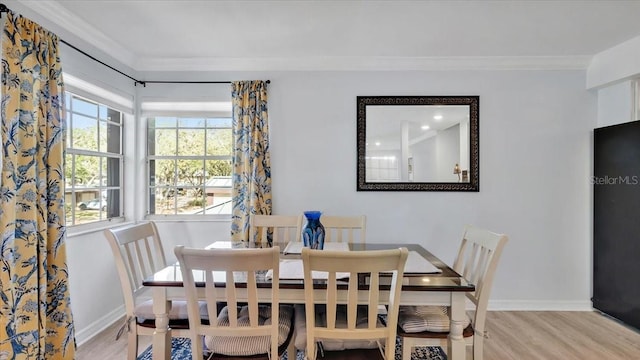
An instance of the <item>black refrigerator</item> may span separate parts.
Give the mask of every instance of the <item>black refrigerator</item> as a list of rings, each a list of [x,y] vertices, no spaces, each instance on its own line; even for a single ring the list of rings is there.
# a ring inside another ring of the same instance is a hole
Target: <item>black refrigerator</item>
[[[594,196],[593,247],[593,293],[592,302],[594,308],[630,326],[640,329],[640,120],[622,124],[594,129],[594,175],[592,179]]]

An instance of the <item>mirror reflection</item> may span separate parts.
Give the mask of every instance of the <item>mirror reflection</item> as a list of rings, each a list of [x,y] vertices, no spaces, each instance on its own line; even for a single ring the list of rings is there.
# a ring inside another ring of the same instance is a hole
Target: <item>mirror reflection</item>
[[[478,191],[478,96],[459,97],[447,96],[445,97],[358,97],[358,190],[433,190]]]
[[[415,106],[373,106],[367,109],[366,146],[365,160],[366,164],[366,182],[468,182],[469,159],[469,106],[465,105],[443,106],[417,105]]]

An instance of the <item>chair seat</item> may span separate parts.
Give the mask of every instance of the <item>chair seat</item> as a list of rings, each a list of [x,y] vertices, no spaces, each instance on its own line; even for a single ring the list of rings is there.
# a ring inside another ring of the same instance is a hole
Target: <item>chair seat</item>
[[[376,339],[322,339],[322,348],[326,351],[338,351],[350,349],[378,349],[378,344]],[[305,306],[298,303],[295,307],[295,334],[294,343],[296,348],[301,350],[306,349],[306,317]],[[347,328],[346,320],[347,318],[345,306],[338,306],[336,324],[336,328]],[[326,326],[326,319],[325,306],[316,306],[315,316],[316,325],[321,327]],[[367,328],[367,324],[368,320],[365,307],[359,308],[356,324],[356,328]],[[384,324],[378,319],[377,327],[384,327]]]
[[[447,308],[443,306],[401,306],[400,309],[398,321],[399,328],[405,333],[409,334],[426,332],[447,334],[450,329],[450,319],[447,313]],[[471,320],[467,315],[463,324],[464,328],[470,327]]]
[[[205,336],[204,342],[208,350],[215,354],[219,354],[229,356],[250,356],[263,354],[267,354],[270,349],[270,336]],[[290,337],[293,330],[292,326],[294,313],[292,305],[280,305],[279,314],[279,328],[278,345],[281,346],[286,343]],[[262,305],[259,310],[259,325],[267,324],[271,323],[271,309],[270,305]],[[238,322],[239,326],[249,326],[249,321],[248,306],[243,306],[238,312]],[[223,308],[218,317],[218,326],[229,326],[229,322],[228,307]]]

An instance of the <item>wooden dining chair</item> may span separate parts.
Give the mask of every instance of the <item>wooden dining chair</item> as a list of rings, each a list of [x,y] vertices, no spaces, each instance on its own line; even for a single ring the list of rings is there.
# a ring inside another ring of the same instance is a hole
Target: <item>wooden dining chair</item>
[[[473,360],[482,360],[487,306],[496,269],[504,247],[508,240],[507,235],[494,233],[484,229],[467,226],[464,232],[460,248],[454,263],[453,269],[475,286],[475,291],[467,293],[467,297],[474,306],[473,316],[468,318],[463,334],[467,341],[467,346],[472,346]],[[436,306],[404,306],[400,309],[398,334],[402,339],[402,360],[411,360],[411,352],[413,347],[420,346],[441,346],[445,349],[449,332],[450,319],[448,313],[448,308]]]
[[[305,298],[304,310],[305,314],[304,330],[296,335],[296,344],[299,336],[304,336],[307,360],[315,360],[319,349],[323,358],[336,359],[379,359],[394,360],[400,294],[405,264],[409,253],[406,248],[388,250],[348,251],[312,250],[308,248],[302,248]],[[327,272],[328,278],[325,291],[314,289],[314,279],[313,272]],[[368,288],[366,297],[368,305],[358,305],[361,298],[359,287],[363,285],[362,281],[366,281]],[[386,320],[382,321],[377,314],[379,304],[388,304]],[[390,291],[381,293],[379,286],[383,283],[390,283]],[[345,297],[339,292],[338,288],[346,285],[348,293]],[[338,279],[348,274],[348,281]],[[384,299],[380,300],[381,294],[389,294]],[[327,304],[320,307],[316,304]]]
[[[251,245],[255,247],[255,244],[263,242],[272,244],[275,243],[287,243],[291,241],[300,241],[302,219],[302,215],[260,215],[252,214],[250,217],[250,224],[249,237]]]
[[[155,317],[152,307],[152,301],[148,289],[142,285],[142,281],[156,272],[166,267],[166,260],[161,240],[154,222],[148,222],[116,228],[103,230],[112,250],[123,293],[126,314],[125,322],[118,333],[118,338],[126,330],[128,334],[127,360],[136,360],[138,353],[138,335],[152,336],[155,331]],[[172,330],[172,336],[187,336],[188,320],[186,301],[172,301],[169,316],[169,325]]]
[[[320,221],[325,229],[325,242],[335,242],[360,243],[364,244],[366,241],[366,216],[340,216],[322,215]]]
[[[189,331],[194,359],[203,354],[202,336],[212,359],[223,358],[247,358],[274,359],[285,352],[293,331],[293,306],[280,304],[279,295],[279,247],[254,249],[197,249],[178,246],[174,250],[180,265],[188,305],[189,321]],[[217,317],[217,321],[202,322],[199,316],[198,301],[199,290],[203,293],[206,299],[209,319],[216,319],[217,299],[225,298],[227,304]],[[262,304],[258,302],[258,288],[259,280],[269,269],[274,273],[270,282],[271,290],[270,302]],[[201,283],[205,288],[197,290],[197,283]]]

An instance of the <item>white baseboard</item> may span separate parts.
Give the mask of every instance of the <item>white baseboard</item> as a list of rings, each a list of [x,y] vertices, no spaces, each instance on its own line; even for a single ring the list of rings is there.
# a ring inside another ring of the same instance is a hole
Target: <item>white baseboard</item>
[[[525,300],[496,300],[494,301],[489,301],[488,310],[493,311],[593,311],[593,309],[591,301],[559,301],[543,300],[539,301]]]
[[[124,304],[99,319],[95,321],[88,326],[82,329],[76,329],[75,338],[77,347],[86,342],[96,335],[104,330],[118,320],[122,319],[125,313]]]

